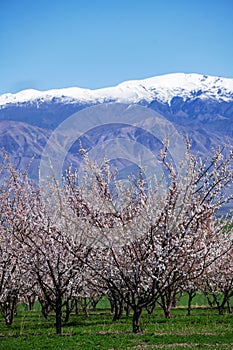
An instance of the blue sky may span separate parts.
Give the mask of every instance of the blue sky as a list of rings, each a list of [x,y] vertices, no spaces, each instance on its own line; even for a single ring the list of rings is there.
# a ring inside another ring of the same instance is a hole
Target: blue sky
[[[45,89],[73,86],[79,86],[93,89],[117,84],[125,80],[146,78],[157,75],[175,72],[197,73],[229,77],[233,78],[233,0],[227,0],[131,0],[91,0],[68,0],[64,1],[42,0],[38,1],[26,0],[0,0],[0,93],[15,92],[26,88]]]

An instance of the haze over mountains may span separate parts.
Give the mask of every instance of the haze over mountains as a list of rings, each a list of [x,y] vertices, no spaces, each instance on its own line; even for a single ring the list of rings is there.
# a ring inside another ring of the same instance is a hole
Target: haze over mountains
[[[193,74],[177,73],[154,77],[142,80],[126,81],[114,87],[95,90],[84,89],[75,87],[71,88],[45,91],[25,90],[15,94],[5,94],[0,96],[0,145],[6,149],[18,167],[25,167],[34,155],[34,159],[30,169],[30,175],[34,178],[38,178],[38,169],[41,155],[48,139],[52,132],[63,121],[74,113],[91,106],[112,102],[131,104],[137,104],[153,110],[159,113],[175,126],[177,130],[184,134],[188,134],[192,141],[192,150],[205,157],[209,154],[211,147],[227,142],[233,145],[233,79],[224,78]],[[92,139],[95,145],[104,137],[111,139],[119,136],[123,129],[113,130],[111,125],[101,129],[93,130],[89,133],[87,145],[91,148]],[[136,130],[130,135],[131,139],[136,141],[143,136]],[[67,162],[74,160],[74,155],[77,149],[72,146],[73,150],[68,157]],[[109,114],[109,125],[113,122]],[[149,143],[146,139],[142,142]],[[141,118],[144,119],[143,112]]]

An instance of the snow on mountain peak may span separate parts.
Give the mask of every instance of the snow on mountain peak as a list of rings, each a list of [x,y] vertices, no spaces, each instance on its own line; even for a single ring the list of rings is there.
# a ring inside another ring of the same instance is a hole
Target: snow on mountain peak
[[[159,100],[161,102],[170,104],[173,97],[179,96],[185,100],[197,98],[205,99],[209,98],[217,100],[229,101],[233,101],[233,79],[196,74],[175,73],[139,80],[132,80],[123,82],[116,86],[112,87],[98,89],[94,90],[75,87],[70,88],[47,90],[49,91],[40,91],[32,89],[21,91],[15,94],[6,94],[0,95],[0,106],[4,107],[12,104],[35,103],[40,103],[57,99],[64,103],[70,103],[87,102],[91,103],[109,101],[136,103],[144,100],[148,102],[155,100]]]
[[[157,99],[165,103],[170,103],[173,97],[177,96],[181,97],[185,100],[188,98],[193,98],[198,97],[203,99],[206,98],[211,98],[219,100],[221,99],[225,101],[233,100],[233,79],[216,77],[197,74],[174,73],[165,75],[152,77],[147,79],[124,82],[117,86],[126,86],[132,88],[136,87],[140,87],[149,92],[153,95],[151,99]]]

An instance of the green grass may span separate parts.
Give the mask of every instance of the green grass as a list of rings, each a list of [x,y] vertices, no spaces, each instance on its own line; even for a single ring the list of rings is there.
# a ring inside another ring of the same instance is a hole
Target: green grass
[[[195,297],[193,298],[192,302],[192,306],[193,308],[198,307],[209,307],[208,301],[203,293],[199,293],[197,292]],[[177,305],[178,306],[180,306],[187,307],[188,301],[188,296],[189,295],[185,294],[178,300]]]
[[[105,350],[116,349],[122,350],[127,349],[186,349],[233,349],[233,317],[226,314],[218,317],[217,310],[193,308],[191,317],[186,316],[187,312],[184,308],[173,310],[173,317],[166,321],[160,309],[155,309],[153,315],[143,314],[141,324],[143,332],[136,335],[131,333],[131,317],[127,318],[124,316],[120,321],[113,323],[111,314],[108,309],[100,309],[95,312],[90,312],[90,317],[71,315],[70,321],[63,327],[63,332],[62,336],[55,336],[54,319],[54,315],[50,315],[48,320],[44,319],[39,310],[25,312],[21,306],[14,322],[11,326],[6,326],[3,319],[0,319],[0,349],[9,350],[41,350],[48,349],[59,350],[63,349],[68,350],[74,350],[79,349],[88,350],[101,349]]]

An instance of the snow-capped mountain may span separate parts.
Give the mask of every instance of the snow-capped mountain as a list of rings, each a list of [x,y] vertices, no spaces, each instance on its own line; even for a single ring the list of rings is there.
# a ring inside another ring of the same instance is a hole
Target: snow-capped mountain
[[[4,94],[0,96],[0,147],[4,147],[11,156],[18,167],[24,167],[34,157],[31,167],[31,177],[37,178],[41,155],[51,133],[64,121],[74,113],[83,110],[88,107],[116,102],[143,106],[144,108],[158,112],[172,124],[176,130],[190,137],[192,141],[192,150],[205,157],[209,154],[212,147],[225,143],[233,144],[233,79],[193,74],[178,73],[154,77],[142,80],[127,81],[113,87],[94,90],[78,88],[78,87],[45,91],[25,90],[15,94]],[[86,134],[82,141],[86,149],[91,149],[101,142],[107,142],[117,138],[119,147],[120,141],[128,136],[136,145],[141,144],[145,147],[158,148],[159,144],[146,135],[140,130],[133,129],[129,130],[124,125],[115,127],[113,123],[114,116],[109,114],[109,125],[105,125],[101,128],[94,128]],[[78,145],[73,144],[66,162],[75,162]],[[130,151],[126,149],[126,158],[130,158]],[[130,150],[136,155],[137,147]],[[145,118],[143,111],[140,119]],[[61,135],[64,139],[68,135]]]
[[[58,101],[69,104],[72,103],[100,103],[108,101],[112,101],[126,103],[138,103],[142,101],[151,102],[155,99],[160,102],[170,104],[173,98],[179,96],[185,101],[188,99],[194,99],[198,97],[201,99],[213,99],[219,101],[224,101],[228,102],[233,100],[233,79],[216,77],[194,74],[175,73],[166,75],[153,77],[148,79],[127,81],[113,87],[94,90],[80,88],[76,87],[63,89],[57,89],[45,91],[40,91],[31,89],[22,91],[15,94],[4,94],[0,96],[0,104],[1,108],[14,104],[34,103],[39,105],[40,103]]]

